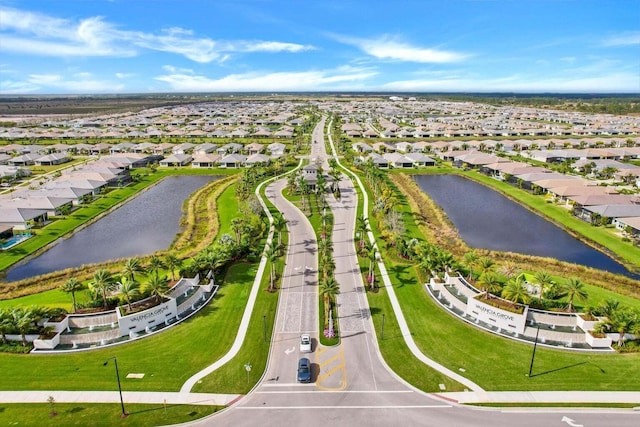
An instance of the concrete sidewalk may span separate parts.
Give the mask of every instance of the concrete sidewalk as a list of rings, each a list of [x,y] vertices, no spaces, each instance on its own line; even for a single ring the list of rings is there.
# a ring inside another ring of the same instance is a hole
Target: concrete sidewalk
[[[0,396],[0,403],[47,403],[47,399],[52,395],[57,403],[120,403],[120,397],[118,391],[1,391]],[[126,391],[122,393],[124,402],[128,404],[132,403],[153,404],[182,404],[228,406],[243,396],[238,394],[183,393],[179,392],[132,392]]]
[[[460,392],[438,393],[432,395],[461,404],[484,403],[598,403],[626,403],[637,404],[640,408],[640,392],[606,391],[523,391],[489,392],[485,391],[479,392]]]

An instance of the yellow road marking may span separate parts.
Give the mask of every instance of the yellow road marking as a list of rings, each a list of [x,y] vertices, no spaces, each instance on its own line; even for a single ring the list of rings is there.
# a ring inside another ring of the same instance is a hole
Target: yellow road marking
[[[344,355],[344,351],[341,345],[339,353],[326,360],[318,364],[322,367],[326,366],[338,358],[342,361],[331,369],[327,372],[322,375],[319,375],[316,381],[316,387],[321,390],[328,391],[338,391],[343,390],[347,387],[346,369],[346,365]],[[337,371],[341,371],[341,383],[339,387],[324,387],[321,383],[328,378]]]

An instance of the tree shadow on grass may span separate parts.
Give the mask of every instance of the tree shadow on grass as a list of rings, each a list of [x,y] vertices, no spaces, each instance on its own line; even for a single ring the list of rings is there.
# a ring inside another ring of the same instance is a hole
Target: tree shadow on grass
[[[404,265],[396,264],[390,270],[394,273],[395,279],[398,283],[398,287],[402,287],[406,285],[413,285],[416,283],[409,278],[409,269],[412,267],[408,265]]]
[[[539,373],[533,374],[529,377],[535,377],[549,374],[568,369],[576,367],[587,364],[589,364],[589,362],[582,362],[578,363],[562,367],[549,370]],[[600,369],[603,373],[605,372],[601,367]]]

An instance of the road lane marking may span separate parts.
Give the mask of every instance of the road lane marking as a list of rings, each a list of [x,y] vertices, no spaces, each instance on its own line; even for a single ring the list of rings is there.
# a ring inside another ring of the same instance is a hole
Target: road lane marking
[[[324,391],[339,391],[344,390],[347,386],[346,363],[344,356],[344,347],[340,346],[338,354],[326,360],[319,364],[321,368],[331,363],[337,359],[341,360],[341,363],[339,363],[332,369],[324,374],[318,376],[316,382],[317,388]],[[331,376],[331,375],[337,371],[341,371],[341,379],[340,386],[335,388],[323,386],[322,382]]]
[[[416,393],[411,390],[380,390],[382,391],[374,390],[345,390],[340,393],[359,394],[383,394]],[[316,390],[305,391],[297,390],[289,390],[277,391],[256,391],[255,394],[285,394],[290,393],[294,394],[307,393],[319,393],[336,394],[332,391]],[[263,386],[278,387],[286,386],[307,385],[307,386],[311,384],[288,383],[290,384],[281,383],[276,384],[263,384]]]
[[[388,405],[378,406],[360,405],[338,406],[330,406],[326,405],[320,406],[268,406],[264,405],[262,406],[257,406],[253,407],[249,406],[239,406],[235,409],[250,410],[270,410],[293,409],[307,409],[305,410],[314,409],[433,409],[454,408],[450,405]]]

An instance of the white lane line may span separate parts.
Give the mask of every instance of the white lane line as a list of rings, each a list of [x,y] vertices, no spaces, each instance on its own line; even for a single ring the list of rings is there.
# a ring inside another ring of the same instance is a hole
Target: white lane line
[[[242,410],[281,410],[302,409],[306,410],[319,409],[348,409],[346,410],[355,409],[428,409],[452,408],[452,405],[392,405],[376,406],[370,405],[333,406],[327,405],[329,406],[260,406],[254,407],[240,406],[235,409]]]
[[[290,390],[280,391],[273,391],[257,391],[253,393],[258,394],[276,394],[297,393],[295,394],[304,393],[316,393],[335,394],[339,393],[358,394],[388,394],[411,393],[416,393],[411,390],[349,390],[336,392],[336,391],[315,390],[311,391]],[[291,383],[287,384],[281,383],[283,384],[263,384],[263,386],[277,387],[302,385],[303,384]]]

